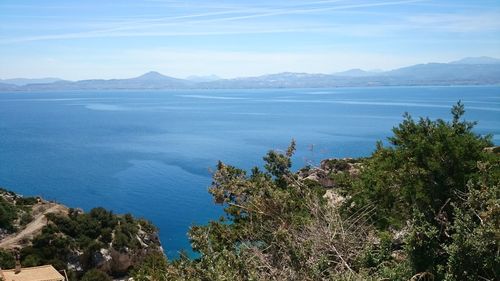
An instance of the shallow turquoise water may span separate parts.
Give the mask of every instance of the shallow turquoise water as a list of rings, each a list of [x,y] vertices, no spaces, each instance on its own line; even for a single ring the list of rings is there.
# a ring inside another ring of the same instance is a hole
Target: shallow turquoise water
[[[476,131],[482,134],[493,134],[495,143],[500,144],[500,87],[393,87],[385,88],[301,89],[271,90],[96,91],[87,92],[0,93],[0,185],[26,195],[38,195],[87,210],[96,206],[103,206],[120,213],[130,212],[151,220],[160,228],[161,239],[167,254],[174,257],[179,250],[189,248],[186,232],[192,223],[203,223],[222,214],[220,208],[214,205],[206,190],[210,183],[210,171],[218,160],[246,168],[261,164],[261,158],[270,149],[285,149],[292,137],[298,141],[295,168],[329,157],[354,157],[368,155],[374,148],[375,142],[390,136],[390,129],[402,120],[402,114],[407,111],[413,115],[449,119],[449,109],[460,99],[466,104],[466,119],[479,121]]]

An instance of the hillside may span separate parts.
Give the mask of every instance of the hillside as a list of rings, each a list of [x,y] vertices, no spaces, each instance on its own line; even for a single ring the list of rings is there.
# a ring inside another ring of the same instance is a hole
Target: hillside
[[[39,202],[31,206],[26,215],[30,216],[31,221],[23,225],[16,226],[20,231],[0,236],[0,248],[10,250],[26,246],[28,242],[41,233],[43,228],[47,225],[46,215],[53,214],[68,215],[68,208],[62,205],[41,200]]]
[[[137,264],[143,261],[148,255],[155,254],[163,256],[163,252],[154,226],[145,220],[135,219],[129,214],[123,215],[116,215],[102,208],[94,208],[88,213],[38,198],[26,198],[5,190],[0,190],[0,268],[14,268],[14,255],[19,252],[22,266],[33,266],[51,264],[59,270],[67,270],[71,280],[77,280],[91,270],[96,269],[116,277],[128,275],[130,270]]]

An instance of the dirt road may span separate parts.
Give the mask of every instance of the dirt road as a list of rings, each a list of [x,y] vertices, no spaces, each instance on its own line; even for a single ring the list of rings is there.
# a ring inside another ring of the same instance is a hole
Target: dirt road
[[[45,203],[41,204],[38,204],[33,207],[34,218],[24,229],[19,232],[13,234],[6,237],[0,241],[0,248],[7,249],[11,249],[22,246],[23,241],[29,240],[41,232],[42,228],[46,225],[47,221],[45,217],[46,214],[53,213],[67,214],[68,210],[65,206],[53,203]]]

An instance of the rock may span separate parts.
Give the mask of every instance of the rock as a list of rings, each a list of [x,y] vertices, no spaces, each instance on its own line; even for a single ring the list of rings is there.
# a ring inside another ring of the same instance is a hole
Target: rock
[[[484,148],[484,151],[495,154],[500,154],[500,146],[492,146],[494,147],[490,147]]]
[[[118,275],[127,273],[130,267],[131,267],[137,262],[142,259],[140,258],[142,253],[136,253],[132,254],[127,252],[125,253],[117,251],[113,249],[111,251],[111,255],[112,259],[110,264],[111,268],[111,272]]]
[[[92,261],[94,266],[100,270],[105,272],[113,276],[122,276],[126,274],[130,269],[132,267],[138,263],[142,262],[145,257],[152,252],[162,251],[161,246],[160,249],[136,249],[134,250],[128,249],[125,251],[119,251],[113,248],[106,249],[104,248],[96,252],[92,256]]]
[[[326,159],[320,162],[320,168],[311,167],[300,170],[298,174],[299,179],[306,179],[318,182],[322,186],[326,188],[334,188],[336,185],[335,181],[332,176],[337,174],[346,173],[351,177],[355,177],[359,176],[361,168],[361,164],[354,159],[348,158],[343,159]]]
[[[396,250],[391,253],[391,257],[396,261],[398,262],[402,262],[406,260],[407,258],[407,256],[403,250]]]
[[[82,266],[80,261],[80,257],[82,254],[82,253],[77,251],[73,251],[67,258],[67,266],[69,270],[71,270],[79,272],[83,271],[83,266]]]
[[[334,208],[339,208],[346,199],[346,198],[339,194],[335,191],[332,189],[328,189],[330,190],[326,190],[325,195],[324,193],[323,198],[327,199],[329,205],[333,207]]]
[[[326,159],[320,162],[320,168],[328,173],[336,173],[334,174],[343,173],[347,173],[351,176],[355,177],[359,175],[361,167],[361,163],[357,162],[357,160],[352,158],[348,158],[338,159],[332,158],[334,159]]]
[[[311,173],[304,179],[307,179],[318,182],[321,186],[328,188],[331,188],[335,186],[335,183],[329,176],[326,172],[320,169],[315,169],[311,171]]]
[[[411,227],[411,225],[409,221],[407,221],[405,226],[401,229],[397,230],[391,230],[392,234],[392,240],[393,246],[397,248],[401,248],[404,243],[405,238],[407,237],[410,231]]]

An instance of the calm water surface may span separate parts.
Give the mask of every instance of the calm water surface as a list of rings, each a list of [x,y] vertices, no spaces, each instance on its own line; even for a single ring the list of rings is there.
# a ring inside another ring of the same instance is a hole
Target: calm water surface
[[[18,93],[0,93],[0,185],[26,195],[38,195],[87,210],[96,206],[108,207],[117,213],[130,213],[152,220],[159,228],[163,246],[169,256],[175,256],[179,250],[190,248],[186,233],[190,225],[218,217],[222,213],[220,208],[214,205],[207,191],[210,181],[210,170],[219,160],[245,168],[260,165],[262,156],[270,149],[285,149],[292,137],[298,141],[295,168],[311,161],[316,162],[327,157],[348,157],[367,156],[374,148],[375,142],[390,136],[390,129],[401,121],[403,112],[409,112],[413,115],[449,119],[449,108],[460,99],[466,104],[466,119],[479,121],[476,131],[481,134],[492,134],[496,143],[500,144],[500,87],[393,87],[379,88],[253,90],[119,91]]]

